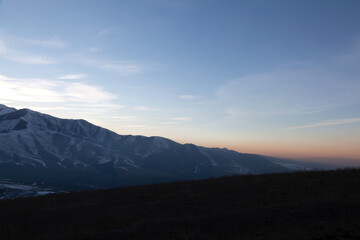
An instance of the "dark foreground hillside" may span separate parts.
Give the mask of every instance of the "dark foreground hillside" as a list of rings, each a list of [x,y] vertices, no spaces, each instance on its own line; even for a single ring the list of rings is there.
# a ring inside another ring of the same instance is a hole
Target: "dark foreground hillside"
[[[121,188],[122,189],[104,190],[49,195],[43,197],[0,201],[0,239],[166,239],[360,239],[360,170],[343,170],[324,172],[309,172],[252,176],[252,175],[189,182],[173,183]]]

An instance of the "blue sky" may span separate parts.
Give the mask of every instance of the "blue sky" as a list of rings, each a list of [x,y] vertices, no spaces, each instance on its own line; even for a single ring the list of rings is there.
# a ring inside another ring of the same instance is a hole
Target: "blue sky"
[[[335,157],[360,158],[360,1],[212,1],[149,0],[137,1],[75,1],[1,0],[0,5],[0,103],[19,108],[25,107],[65,118],[82,118],[122,134],[135,134],[164,136],[183,143],[190,142],[200,145],[226,147],[240,151],[288,157]]]

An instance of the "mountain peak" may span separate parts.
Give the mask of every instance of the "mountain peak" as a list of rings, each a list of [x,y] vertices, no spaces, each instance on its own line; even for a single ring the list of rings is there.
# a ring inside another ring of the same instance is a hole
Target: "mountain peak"
[[[6,114],[12,112],[16,111],[16,109],[14,108],[7,107],[6,105],[0,104],[0,115]]]

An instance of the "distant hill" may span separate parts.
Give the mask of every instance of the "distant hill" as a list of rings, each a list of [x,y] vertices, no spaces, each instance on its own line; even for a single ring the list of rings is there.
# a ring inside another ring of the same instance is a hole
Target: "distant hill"
[[[165,239],[271,239],[275,240],[284,239],[360,239],[360,170],[345,170],[321,172],[302,172],[281,174],[251,175],[202,180],[131,187],[107,190],[98,190],[48,195],[40,197],[0,201],[0,239],[45,239],[49,240],[62,239],[154,239],[158,240]]]
[[[84,189],[101,188],[175,181],[203,179],[213,177],[248,174],[258,174],[312,169],[298,163],[281,161],[277,159],[259,155],[240,153],[226,149],[200,147],[192,144],[180,144],[166,138],[125,135],[119,135],[111,131],[94,125],[84,120],[61,119],[27,109],[18,110],[0,104],[0,180],[5,179],[26,184],[41,184],[62,189]]]

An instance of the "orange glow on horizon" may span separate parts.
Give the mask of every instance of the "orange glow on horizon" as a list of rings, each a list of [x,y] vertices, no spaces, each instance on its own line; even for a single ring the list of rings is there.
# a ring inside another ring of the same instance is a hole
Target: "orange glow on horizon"
[[[331,158],[356,159],[360,159],[360,150],[355,145],[349,146],[334,146],[330,144],[328,145],[320,145],[300,143],[269,142],[250,142],[244,143],[242,142],[237,144],[235,143],[225,143],[203,142],[197,145],[208,147],[215,147],[226,148],[237,151],[243,153],[249,153],[263,155],[286,158],[326,158],[333,159]]]

